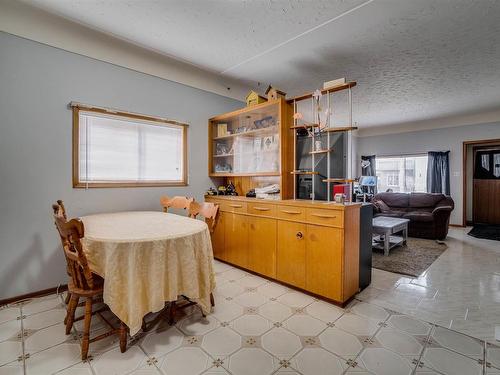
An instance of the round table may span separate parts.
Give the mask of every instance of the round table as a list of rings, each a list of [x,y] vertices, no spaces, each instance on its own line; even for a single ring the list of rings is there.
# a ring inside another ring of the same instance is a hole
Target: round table
[[[129,327],[131,336],[141,329],[142,318],[148,313],[159,311],[164,308],[166,301],[176,301],[179,295],[184,295],[197,302],[205,313],[210,312],[210,293],[215,289],[215,277],[213,269],[213,256],[210,235],[207,225],[203,221],[173,214],[158,212],[123,212],[119,213],[100,214],[81,217],[85,232],[82,242],[91,270],[104,278],[104,302],[110,307],[111,311]]]

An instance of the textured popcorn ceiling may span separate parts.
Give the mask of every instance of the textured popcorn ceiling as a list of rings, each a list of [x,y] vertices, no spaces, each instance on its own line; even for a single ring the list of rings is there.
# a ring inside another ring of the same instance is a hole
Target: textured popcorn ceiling
[[[355,120],[362,128],[419,121],[498,110],[500,105],[500,0],[403,0],[259,1],[187,0],[183,1],[53,0],[24,0],[29,3],[96,29],[212,71],[237,78],[263,91],[269,82],[292,96],[320,87],[324,81],[344,76],[359,83],[354,92]]]

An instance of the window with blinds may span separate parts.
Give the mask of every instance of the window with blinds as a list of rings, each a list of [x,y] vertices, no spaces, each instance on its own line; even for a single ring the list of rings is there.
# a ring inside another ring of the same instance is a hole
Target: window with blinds
[[[74,157],[74,187],[170,186],[187,184],[186,171],[186,125],[146,116],[127,114],[118,112],[110,113],[105,110],[74,108]]]

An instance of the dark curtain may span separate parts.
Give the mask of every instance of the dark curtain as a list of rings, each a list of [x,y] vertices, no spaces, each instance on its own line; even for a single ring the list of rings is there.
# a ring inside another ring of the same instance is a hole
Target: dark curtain
[[[365,167],[364,168],[362,163],[362,172],[361,175],[364,176],[376,176],[376,156],[374,155],[370,155],[368,156],[361,156],[361,158],[362,162],[365,161],[370,162],[368,163],[370,164]],[[375,194],[377,188],[373,187],[369,187],[368,193]]]
[[[449,158],[449,151],[441,152],[436,152],[432,151],[428,153],[427,180],[427,193],[441,193],[446,195],[450,195],[450,181]]]

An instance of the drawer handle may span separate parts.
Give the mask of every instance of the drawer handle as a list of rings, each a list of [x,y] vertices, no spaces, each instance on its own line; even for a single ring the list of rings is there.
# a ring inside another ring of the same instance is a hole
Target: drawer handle
[[[255,210],[262,211],[269,211],[270,209],[271,208],[256,207],[254,207]]]
[[[326,218],[333,219],[337,217],[335,216],[333,216],[321,214],[312,214],[312,216],[314,216],[322,218]]]
[[[241,208],[244,206],[235,204],[230,204],[230,207],[237,208]]]
[[[303,233],[299,231],[299,232],[296,233],[297,240],[298,238],[299,240],[303,238]]]
[[[289,214],[301,214],[301,212],[299,211],[281,210],[283,212]]]

